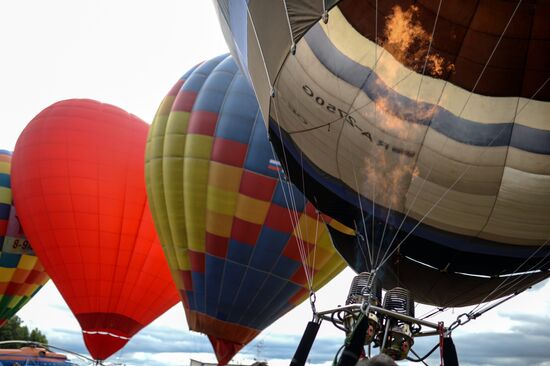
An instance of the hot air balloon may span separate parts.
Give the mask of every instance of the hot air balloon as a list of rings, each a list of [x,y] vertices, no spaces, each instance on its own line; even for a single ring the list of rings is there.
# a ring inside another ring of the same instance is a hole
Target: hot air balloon
[[[50,279],[36,256],[20,225],[12,199],[11,182],[10,178],[12,153],[5,150],[0,150],[0,232],[2,245],[0,255],[0,326],[2,326],[26,304],[42,287]]]
[[[550,51],[549,4],[544,2],[497,1],[313,1],[293,0],[268,2],[217,0],[220,21],[229,46],[254,86],[264,120],[268,121],[271,139],[290,177],[305,194],[321,211],[356,229],[355,236],[333,235],[337,248],[356,271],[375,272],[385,289],[400,285],[412,291],[419,302],[445,307],[475,304],[518,292],[548,277],[550,246],[550,120]]]
[[[149,134],[146,155],[146,183],[154,219],[175,281],[180,291],[190,329],[207,334],[220,364],[225,364],[244,346],[270,324],[304,300],[312,289],[319,289],[346,266],[332,246],[324,223],[339,231],[350,234],[351,230],[316,211],[286,178],[268,143],[266,130],[252,89],[231,57],[224,55],[201,64],[182,77],[161,103]]]
[[[13,157],[13,189],[22,225],[43,264],[81,326],[85,343],[93,359],[104,360],[124,346],[133,335],[178,302],[179,298],[155,231],[145,191],[143,159],[149,126],[138,118],[114,106],[90,100],[66,100],[54,104],[40,112],[27,126],[18,139]]]

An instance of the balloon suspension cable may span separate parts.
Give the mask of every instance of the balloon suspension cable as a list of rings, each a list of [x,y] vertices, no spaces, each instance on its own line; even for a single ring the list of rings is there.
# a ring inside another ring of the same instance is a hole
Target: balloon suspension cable
[[[316,216],[316,223],[313,249],[313,258],[311,266],[311,274],[312,282],[310,290],[314,291],[315,270],[317,262],[316,263],[317,255],[317,245],[319,238],[319,223],[321,215],[320,211],[315,208]],[[305,196],[304,194],[304,198],[305,200]]]
[[[359,245],[359,249],[365,263],[368,264],[372,263],[372,260],[368,261],[371,257],[370,252],[370,246],[368,242],[369,241],[367,232],[365,231],[364,236],[360,229],[357,225],[356,221],[354,219],[354,227],[355,233],[358,238],[363,239],[363,238],[366,240],[364,240],[367,245],[367,251],[369,255],[368,259],[364,251],[364,249],[362,243],[362,239],[361,241]],[[362,225],[365,226],[365,224]]]
[[[550,251],[545,254],[539,261],[534,264],[526,271],[514,279],[512,275],[518,273],[526,263],[527,263],[550,242],[550,237],[540,246],[527,258],[521,263],[516,268],[511,275],[506,277],[496,288],[484,297],[482,301],[471,311],[473,312],[478,308],[488,299],[495,294],[500,290],[501,290],[499,294],[495,297],[499,297],[498,295],[502,294],[506,291],[513,286],[515,286],[524,281],[528,278],[527,275],[532,272],[535,268],[539,267],[547,260],[550,255]],[[513,280],[509,283],[506,282],[513,278]],[[514,294],[516,294],[525,290],[517,292]]]
[[[308,287],[310,291],[313,289],[313,281],[312,276],[314,267],[312,264],[312,273],[308,270],[307,259],[307,255],[300,225],[299,224],[300,220],[298,214],[296,199],[294,195],[290,174],[290,172],[287,168],[285,171],[288,177],[283,176],[283,174],[279,169],[277,172],[282,189],[283,195],[292,224],[296,232],[297,245]],[[288,167],[288,161],[285,150],[283,147],[283,157],[284,167]],[[278,159],[272,144],[270,145],[274,159]],[[287,193],[284,188],[286,184],[288,191],[288,198]],[[275,109],[276,116],[278,115],[276,107]],[[306,206],[304,204],[304,210],[306,210]],[[281,128],[279,124],[279,129]]]
[[[379,256],[380,252],[380,248],[383,246],[385,234],[386,232],[387,226],[392,208],[393,200],[390,200],[390,204],[387,210],[387,212],[384,224],[383,231],[378,247],[378,250],[375,263],[378,263]]]
[[[450,326],[446,328],[445,336],[450,336],[455,329],[468,323],[472,320],[474,320],[491,310],[502,304],[515,297],[521,293],[526,290],[522,290],[514,293],[478,311],[475,311],[479,305],[477,306],[469,312],[460,314],[456,319]]]
[[[436,307],[435,309],[426,313],[421,316],[420,315],[420,319],[427,319],[439,313],[443,312],[449,308],[446,307]]]
[[[371,247],[367,231],[366,222],[363,209],[361,196],[359,192],[360,192],[355,168],[353,168],[355,182],[357,194],[357,197],[360,209],[361,215],[362,224],[364,232],[365,237],[365,241],[367,245],[367,250],[369,262],[369,266],[371,269],[374,265],[373,259],[374,253],[374,247],[372,247],[372,255],[371,252]],[[364,258],[365,262],[367,262],[367,258],[364,252],[362,244],[358,246]],[[355,230],[360,236],[360,227],[359,229],[356,224]]]

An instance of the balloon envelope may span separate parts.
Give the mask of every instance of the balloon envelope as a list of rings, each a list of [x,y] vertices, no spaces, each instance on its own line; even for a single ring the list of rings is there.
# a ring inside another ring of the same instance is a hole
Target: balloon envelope
[[[66,100],[52,105],[41,112],[29,123],[17,141],[13,162],[13,188],[21,221],[43,264],[81,326],[86,345],[94,359],[104,360],[123,346],[133,335],[179,301],[178,296],[158,240],[148,205],[145,189],[143,161],[148,125],[134,116],[116,107],[90,100]]]
[[[427,2],[423,1],[320,1],[290,0],[285,2],[237,1],[217,0],[218,13],[229,46],[254,85],[264,119],[270,121],[272,139],[293,180],[305,175],[305,193],[324,212],[361,231],[361,236],[339,237],[336,245],[356,271],[376,269],[387,288],[398,284],[410,288],[419,300],[441,306],[454,306],[472,304],[515,292],[547,277],[550,230],[550,123],[550,55],[548,51],[550,6],[544,2],[464,1]],[[367,250],[375,256],[371,260],[362,256]]]
[[[0,326],[4,324],[36,294],[49,279],[47,274],[26,237],[21,226],[12,200],[11,181],[11,163],[12,155],[10,151],[0,150],[0,238],[2,245],[0,255]]]
[[[253,91],[231,57],[221,56],[200,65],[186,74],[164,99],[157,113],[149,135],[146,157],[147,188],[156,225],[184,304],[190,329],[208,334],[220,364],[225,364],[263,329],[304,300],[309,292],[306,275],[311,276],[313,289],[318,289],[343,269],[345,264],[333,248],[323,220],[337,230],[351,231],[327,217],[323,218],[285,178],[278,161],[274,158]]]

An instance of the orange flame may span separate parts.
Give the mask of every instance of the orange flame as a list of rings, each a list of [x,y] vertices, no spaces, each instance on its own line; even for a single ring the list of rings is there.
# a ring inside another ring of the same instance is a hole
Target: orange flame
[[[454,72],[454,65],[446,60],[432,49],[428,52],[433,38],[426,32],[418,20],[419,7],[414,5],[405,11],[397,5],[392,8],[392,13],[386,19],[386,23],[384,32],[385,40],[379,43],[400,62],[418,72],[423,72],[431,76],[442,77],[446,73]]]
[[[383,150],[377,150],[374,157],[366,158],[364,167],[365,181],[369,187],[364,189],[371,195],[374,193],[373,199],[378,203],[393,210],[403,210],[409,185],[412,180],[419,176],[419,170],[414,164],[414,160],[408,159],[401,157],[396,161],[390,163],[387,159],[387,157]]]

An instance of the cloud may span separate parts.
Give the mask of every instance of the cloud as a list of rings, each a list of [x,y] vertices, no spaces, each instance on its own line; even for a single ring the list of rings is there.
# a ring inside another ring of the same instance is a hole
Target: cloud
[[[269,360],[278,359],[285,359],[288,363],[293,356],[300,341],[302,335],[292,334],[271,334],[254,341],[242,350],[241,354],[249,357]],[[341,337],[318,337],[315,342],[309,357],[309,364],[321,364],[332,360],[337,351],[342,345],[344,341],[344,332]],[[327,323],[323,326],[329,326]]]
[[[173,365],[189,364],[189,359],[193,358],[203,361],[214,360],[211,346],[206,336],[198,333],[166,327],[151,326],[137,334],[123,349],[108,360],[112,362],[119,359],[128,365],[146,365],[157,362]],[[270,334],[265,336],[261,336],[252,342],[239,353],[233,362],[245,364],[250,364],[256,359],[268,360],[270,365],[288,364],[293,355],[302,335],[292,334]],[[331,361],[344,340],[342,332],[342,337],[321,337],[316,340],[309,359],[309,364],[321,364]]]
[[[48,343],[55,349],[56,347],[76,353],[89,356],[86,348],[83,341],[82,333],[78,330],[60,329],[52,329],[47,332]]]

